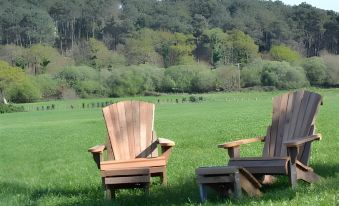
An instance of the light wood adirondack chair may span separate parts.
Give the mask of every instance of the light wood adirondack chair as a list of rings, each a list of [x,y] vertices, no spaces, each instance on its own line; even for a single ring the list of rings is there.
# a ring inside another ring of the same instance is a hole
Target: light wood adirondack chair
[[[308,162],[310,155],[312,141],[321,139],[321,134],[315,134],[315,118],[320,104],[322,104],[322,97],[318,94],[301,90],[302,91],[291,92],[274,98],[273,103],[273,111],[272,124],[268,127],[266,136],[235,141],[218,145],[221,148],[228,149],[228,153],[230,157],[228,165],[243,167],[256,176],[272,177],[271,175],[288,175],[292,189],[296,186],[298,178],[310,183],[319,181],[320,176],[313,172],[312,168],[308,166]],[[240,157],[240,145],[258,141],[264,141],[263,157],[256,157],[246,158]]]
[[[154,115],[155,105],[151,103],[135,101],[122,101],[103,108],[103,114],[108,132],[107,145],[98,145],[91,148],[87,151],[92,152],[93,158],[101,172],[102,178],[107,177],[108,174],[114,174],[114,171],[126,171],[128,173],[129,170],[140,168],[148,168],[151,176],[160,176],[162,183],[167,185],[166,165],[172,148],[175,144],[174,142],[163,138],[157,138],[154,129]],[[114,188],[113,188],[107,184],[103,184],[106,191],[106,196],[114,195]],[[104,160],[103,155],[103,150],[107,150],[107,160]],[[159,157],[158,155],[157,146],[160,145],[162,153]]]

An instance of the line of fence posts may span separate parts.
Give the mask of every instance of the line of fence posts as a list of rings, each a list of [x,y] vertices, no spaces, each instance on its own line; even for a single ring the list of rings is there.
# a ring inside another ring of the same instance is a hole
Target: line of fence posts
[[[87,109],[102,108],[109,105],[115,103],[112,101],[108,101],[104,102],[93,102],[87,103],[83,102],[78,106],[74,104],[67,105],[61,106],[63,105],[57,106],[55,104],[47,105],[40,105],[35,107],[36,112],[37,111],[49,111],[59,109],[59,110],[63,108],[66,109],[72,109],[70,110],[79,109]],[[169,103],[174,103],[179,104],[180,102],[183,103],[190,103],[188,102],[195,103],[203,101],[205,100],[202,96],[198,97],[194,96],[190,96],[190,97],[177,98],[173,99],[169,99],[163,100],[159,99],[158,98],[156,102],[160,104],[164,102]],[[30,110],[33,108],[29,107],[26,107],[26,110]]]

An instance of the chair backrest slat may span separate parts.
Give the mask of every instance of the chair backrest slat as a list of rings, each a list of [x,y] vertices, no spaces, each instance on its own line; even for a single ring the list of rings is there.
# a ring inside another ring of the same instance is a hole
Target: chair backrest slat
[[[144,152],[146,148],[148,148],[152,142],[152,135],[154,119],[154,104],[144,102],[132,101],[123,101],[108,106],[103,108],[103,112],[109,137],[108,145],[110,145],[113,151],[113,155],[116,160],[124,160],[133,159],[137,157],[143,157],[150,156]]]
[[[268,131],[263,152],[263,156],[270,157],[278,157],[287,155],[286,147],[284,146],[283,142],[288,140],[300,138],[313,134],[316,114],[319,106],[323,98],[318,94],[306,91],[298,91],[285,94],[274,98],[273,105],[272,125]],[[301,148],[298,159],[304,163],[307,164],[310,148],[310,146],[305,146],[305,149]]]

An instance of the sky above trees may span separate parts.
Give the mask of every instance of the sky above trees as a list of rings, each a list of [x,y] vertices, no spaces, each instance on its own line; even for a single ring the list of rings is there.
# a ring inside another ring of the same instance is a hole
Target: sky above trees
[[[312,5],[312,6],[316,6],[315,7],[327,10],[332,10],[338,12],[339,12],[339,4],[338,0],[280,0],[286,4],[293,5],[298,5],[303,2],[305,2]]]

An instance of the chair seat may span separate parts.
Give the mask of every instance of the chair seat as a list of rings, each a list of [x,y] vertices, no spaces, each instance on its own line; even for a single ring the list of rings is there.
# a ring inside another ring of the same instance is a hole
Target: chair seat
[[[243,158],[231,158],[228,165],[230,166],[234,166],[243,167],[251,173],[254,174],[288,174],[288,165],[289,157],[251,157],[245,158],[247,157]]]
[[[166,160],[165,158],[161,156],[162,157],[150,158],[139,158],[128,160],[117,160],[107,161],[103,161],[100,163],[100,167],[102,171],[108,170],[112,170],[130,168],[140,168],[155,167],[159,167],[166,166]]]

